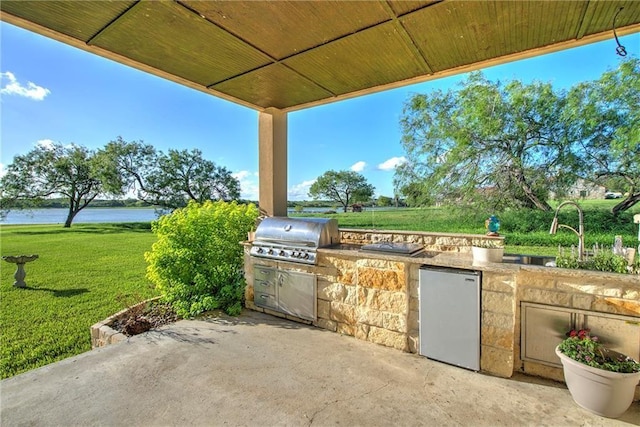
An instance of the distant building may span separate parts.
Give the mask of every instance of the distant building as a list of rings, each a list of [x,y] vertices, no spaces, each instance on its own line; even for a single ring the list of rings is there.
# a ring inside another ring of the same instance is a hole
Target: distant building
[[[606,187],[596,184],[590,181],[587,181],[583,179],[578,179],[572,187],[568,189],[566,197],[570,199],[602,199],[605,197]],[[556,199],[556,194],[551,191],[550,196],[552,199]]]

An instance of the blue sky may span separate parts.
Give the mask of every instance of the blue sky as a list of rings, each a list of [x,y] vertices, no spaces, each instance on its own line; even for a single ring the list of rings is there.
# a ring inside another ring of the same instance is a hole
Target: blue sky
[[[241,183],[243,198],[257,200],[258,186],[258,113],[250,109],[136,70],[2,22],[0,26],[0,105],[1,141],[0,170],[4,170],[16,155],[25,154],[38,144],[50,141],[66,144],[75,143],[95,150],[120,136],[128,141],[141,140],[165,152],[169,149],[200,149],[206,158],[232,171]],[[393,196],[393,167],[403,160],[399,120],[404,102],[413,94],[455,87],[466,75],[457,76],[409,86],[340,102],[289,113],[289,157],[288,184],[289,200],[305,200],[310,183],[327,170],[357,170],[376,188],[376,195]],[[556,88],[568,88],[578,82],[597,79],[604,71],[616,68],[621,58],[615,54],[616,42],[613,39],[539,57],[488,68],[483,71],[490,80],[550,81]],[[630,55],[639,56],[640,33],[620,38]]]

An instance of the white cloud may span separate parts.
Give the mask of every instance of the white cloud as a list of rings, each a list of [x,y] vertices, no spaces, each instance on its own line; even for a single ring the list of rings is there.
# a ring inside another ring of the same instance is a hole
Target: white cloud
[[[246,179],[252,175],[251,172],[243,170],[232,174],[232,176],[240,181]]]
[[[232,176],[240,181],[241,193],[240,197],[244,199],[257,201],[259,196],[258,176],[258,172],[252,172],[244,170],[233,173]]]
[[[55,142],[53,140],[49,139],[43,139],[37,141],[36,146],[39,147],[43,148],[47,150],[52,150],[54,146]]]
[[[12,72],[7,71],[7,72],[0,73],[0,94],[5,95],[16,95],[39,101],[43,100],[46,96],[50,94],[50,90],[43,87],[39,86],[32,82],[27,82],[26,86],[19,82],[17,80],[15,76]]]
[[[386,171],[393,170],[398,166],[406,162],[406,158],[402,156],[403,157],[393,157],[378,165],[377,168],[380,170]]]
[[[310,186],[317,180],[315,179],[312,180],[304,181],[289,188],[288,193],[288,200],[308,200],[309,198],[308,194]]]
[[[359,172],[363,171],[366,165],[367,164],[363,161],[359,161],[352,165],[350,169],[355,172]]]

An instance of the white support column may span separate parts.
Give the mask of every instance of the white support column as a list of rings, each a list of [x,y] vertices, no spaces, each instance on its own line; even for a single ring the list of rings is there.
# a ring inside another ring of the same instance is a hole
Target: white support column
[[[287,216],[287,113],[277,109],[271,108],[259,113],[259,202],[261,212],[269,216]]]

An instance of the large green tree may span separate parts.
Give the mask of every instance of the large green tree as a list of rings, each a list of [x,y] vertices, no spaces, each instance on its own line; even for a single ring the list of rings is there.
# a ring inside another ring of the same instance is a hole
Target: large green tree
[[[515,80],[506,84],[487,80],[481,72],[474,72],[462,83],[460,89],[413,95],[406,103],[401,120],[403,133],[402,144],[408,161],[396,170],[395,185],[411,200],[421,202],[448,200],[475,202],[484,201],[498,208],[510,206],[534,207],[543,210],[550,210],[547,200],[549,191],[564,188],[574,180],[574,164],[579,161],[572,152],[577,141],[572,136],[564,114],[566,99],[564,92],[555,92],[550,84],[538,82],[527,84]]]
[[[157,164],[157,154],[154,147],[141,141],[128,142],[119,137],[114,141],[109,142],[102,150],[99,150],[98,155],[101,159],[101,163],[105,166],[105,170],[109,171],[107,184],[112,191],[122,194],[137,192],[140,188],[142,184],[146,183],[146,177],[152,173]]]
[[[616,214],[629,208],[640,201],[640,59],[630,58],[622,61],[617,69],[605,72],[598,80],[579,84],[572,88],[568,96],[572,123],[582,142],[582,149],[579,153],[584,160],[585,170],[583,174],[597,178],[606,186],[616,191],[620,190],[627,195],[622,201],[612,208],[612,212]]]
[[[98,195],[110,193],[103,185],[102,175],[104,168],[94,153],[86,148],[76,145],[64,145],[56,143],[49,145],[39,145],[24,155],[16,156],[13,161],[8,167],[6,175],[0,180],[0,184],[3,201],[19,200],[34,204],[43,199],[53,196],[57,197],[61,196],[68,200],[68,213],[63,227],[70,227],[76,215],[93,201]]]
[[[443,200],[490,202],[494,207],[521,206],[549,210],[547,198],[551,191],[560,196],[579,178],[626,192],[626,198],[612,209],[614,214],[627,209],[640,201],[640,64],[638,58],[622,59],[617,69],[605,73],[598,80],[581,83],[566,91],[555,91],[549,83],[534,82],[526,85],[518,81],[505,83],[488,81],[480,72],[472,73],[457,90],[415,95],[406,102],[401,120],[403,135],[402,142],[408,161],[397,169],[394,183],[411,204],[421,205]]]
[[[225,167],[217,166],[214,162],[204,159],[200,150],[168,150],[168,153],[158,152],[151,146],[140,141],[128,142],[119,138],[107,144],[101,155],[113,166],[109,169],[118,171],[110,182],[114,187],[120,188],[121,192],[135,191],[139,199],[154,205],[172,209],[186,206],[190,200],[200,203],[210,200],[236,200],[240,196],[240,183]]]
[[[311,186],[309,190],[309,196],[315,199],[323,198],[328,199],[340,204],[345,212],[351,203],[369,200],[373,195],[375,188],[367,182],[365,176],[353,171],[336,171],[330,170],[321,175]]]

